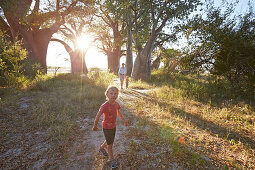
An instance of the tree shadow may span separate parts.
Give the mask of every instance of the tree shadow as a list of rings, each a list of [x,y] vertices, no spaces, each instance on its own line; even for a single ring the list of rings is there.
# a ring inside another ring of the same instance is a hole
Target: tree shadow
[[[255,149],[255,142],[254,140],[250,138],[233,131],[220,126],[212,122],[205,120],[199,116],[198,115],[194,115],[176,107],[172,106],[170,111],[173,115],[182,117],[183,120],[189,121],[194,125],[200,128],[200,129],[207,130],[214,134],[219,136],[220,138],[229,140],[234,139],[235,141],[239,141],[243,143],[244,145],[249,144],[249,146],[253,149]],[[138,96],[150,101],[158,105],[163,108],[169,108],[169,103],[163,102],[156,99],[146,94],[140,93],[142,92],[136,92],[139,94]]]
[[[181,117],[183,120],[188,121],[195,126],[200,129],[208,131],[216,136],[225,140],[231,141],[233,139],[236,141],[240,141],[245,147],[248,144],[251,149],[255,149],[255,140],[248,137],[238,133],[226,128],[220,126],[215,123],[205,120],[199,116],[198,115],[194,115],[179,108],[172,106],[170,106],[171,110],[168,110],[169,114],[170,114]],[[165,109],[169,108],[169,104],[165,102],[160,101],[155,98],[154,98],[149,95],[142,92],[137,91],[133,89],[132,89],[128,91],[120,91],[125,95],[127,95],[131,98],[133,98],[129,96],[135,96],[135,97],[134,101],[140,98],[146,101],[149,101],[159,105],[159,106],[165,110]],[[147,123],[151,124],[156,127],[160,129],[164,128],[162,127],[145,117]],[[209,156],[207,157],[217,162],[223,167],[227,167],[228,166],[221,161],[223,160],[218,160]],[[134,116],[138,118],[138,115],[134,115]],[[124,108],[128,110],[127,106]],[[203,149],[207,150],[207,147]],[[192,148],[191,153],[193,150]]]
[[[144,90],[131,89],[127,89],[129,90],[122,90],[121,93],[125,95],[130,95],[132,99],[133,98],[140,98],[149,97],[150,99],[150,96],[144,92],[149,91],[145,89],[146,90],[142,89]]]
[[[136,121],[132,123],[135,123],[133,128],[136,128],[140,126],[145,126],[144,129],[145,131],[149,129],[147,128],[152,126],[155,131],[157,140],[162,140],[167,142],[169,144],[165,145],[159,145],[158,141],[153,142],[153,139],[152,139],[145,133],[138,134],[138,136],[135,135],[138,132],[131,130],[132,136],[134,135],[136,141],[142,140],[141,141],[141,143],[148,143],[149,141],[155,143],[156,146],[160,148],[161,146],[164,151],[168,150],[169,145],[172,149],[176,151],[180,152],[181,157],[178,156],[172,160],[169,160],[168,164],[167,165],[165,164],[166,167],[172,167],[171,161],[172,162],[176,162],[174,161],[180,162],[176,164],[177,168],[178,168],[180,164],[180,167],[187,165],[181,161],[187,162],[186,158],[187,159],[193,158],[194,154],[194,152],[197,153],[195,150],[198,150],[192,146],[191,145],[187,147],[181,144],[175,142],[178,142],[176,141],[172,141],[172,137],[169,142],[169,140],[160,135],[162,133],[162,129],[164,132],[164,127],[160,126],[157,122],[151,121],[149,117],[141,117],[138,115],[134,114],[132,110],[127,106],[129,105],[123,105],[125,106],[121,106],[130,114],[132,114],[135,120]],[[158,101],[147,94],[145,94],[141,91],[137,91],[134,89],[129,89],[129,91],[121,91],[122,94],[126,95],[128,95],[124,97],[128,97],[134,102],[135,102],[140,99],[144,99],[146,101],[158,102],[159,103]],[[140,161],[139,152],[143,152],[147,151],[148,156],[149,155],[153,155],[158,151],[148,149],[147,146],[146,147],[142,149],[137,149],[137,147],[135,151],[135,155],[131,156],[136,160],[137,159],[136,165],[150,167],[148,166],[152,166],[151,169],[155,169],[152,167],[157,164],[157,160],[149,160],[150,162],[146,163],[145,164],[143,158],[141,158],[143,161]],[[221,165],[221,167],[226,167],[227,165],[216,159],[202,154],[201,159],[206,159],[197,161],[200,162],[206,161],[206,166],[211,166],[217,168],[211,163],[215,161]],[[121,159],[124,168],[131,168],[132,170],[133,165],[131,164],[132,160],[126,160],[124,156]],[[169,131],[169,132],[166,133],[171,133],[174,140],[177,137],[176,134]],[[144,120],[146,121],[142,121],[142,123],[138,125],[139,120]],[[176,156],[174,153],[171,153],[172,157],[174,155]],[[150,133],[155,133],[151,131],[150,131]],[[201,156],[201,153],[197,154]],[[171,144],[172,142],[176,144]],[[184,160],[179,160],[180,158]],[[154,148],[155,149],[153,145],[152,148]],[[177,148],[180,147],[181,149]],[[209,162],[207,161],[210,160]]]
[[[212,122],[202,119],[200,116],[191,114],[180,109],[172,106],[171,113],[177,116],[181,116],[184,120],[189,121],[193,124],[200,128],[204,130],[209,130],[211,133],[216,134],[220,137],[224,139],[230,140],[233,139],[237,141],[241,140],[240,141],[244,144],[247,143],[252,147],[250,148],[255,149],[255,141],[248,137],[242,135],[238,133],[225,128],[218,125]],[[162,102],[157,100],[153,98],[147,94],[142,93],[135,90],[130,91],[132,92],[122,92],[125,94],[131,94],[136,96],[140,98],[143,98],[157,104],[162,107],[165,108],[169,107],[169,103]]]

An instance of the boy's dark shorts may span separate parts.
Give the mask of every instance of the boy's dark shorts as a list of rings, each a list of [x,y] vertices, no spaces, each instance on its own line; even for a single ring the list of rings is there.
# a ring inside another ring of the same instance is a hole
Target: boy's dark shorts
[[[104,135],[106,139],[107,145],[109,145],[113,144],[115,136],[116,131],[116,127],[113,129],[105,129],[103,128]]]

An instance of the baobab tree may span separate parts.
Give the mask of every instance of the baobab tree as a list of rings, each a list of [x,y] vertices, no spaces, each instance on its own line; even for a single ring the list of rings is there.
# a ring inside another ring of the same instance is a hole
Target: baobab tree
[[[81,38],[87,38],[82,36],[85,23],[86,22],[82,21],[77,25],[73,20],[70,24],[71,28],[65,25],[62,26],[59,30],[63,35],[65,37],[65,41],[58,38],[52,38],[51,41],[55,41],[61,43],[65,48],[70,57],[71,65],[71,72],[74,73],[83,73],[87,74],[89,72],[88,71],[85,60],[85,56],[88,49],[88,44],[78,44],[83,42],[80,41]],[[71,42],[71,44],[69,43],[67,42]]]
[[[1,20],[0,22],[6,22],[5,26],[8,25],[12,36],[14,40],[23,40],[24,46],[28,52],[28,57],[33,60],[40,63],[43,67],[45,72],[47,72],[46,57],[48,46],[49,43],[53,34],[57,32],[61,25],[65,24],[65,16],[69,15],[75,10],[78,5],[84,5],[86,1],[73,0],[69,1],[61,0],[52,1],[48,1],[47,5],[42,3],[46,1],[36,0],[26,0],[22,1],[18,0],[0,0],[0,6],[4,15],[4,20]],[[4,24],[0,24],[0,29],[2,29]]]
[[[132,78],[136,79],[149,80],[151,77],[151,54],[155,47],[155,43],[160,34],[163,32],[163,28],[167,25],[173,24],[174,21],[182,19],[190,13],[199,4],[199,0],[191,0],[185,1],[175,0],[171,1],[165,0],[154,1],[151,0],[147,1],[138,1],[144,3],[143,7],[148,10],[143,14],[149,17],[150,23],[146,26],[148,26],[149,32],[146,42],[143,44],[135,42],[139,45],[137,49],[137,56],[134,65],[132,74]],[[135,17],[135,24],[137,20]],[[140,27],[141,30],[145,28]],[[170,37],[174,35],[169,34]]]

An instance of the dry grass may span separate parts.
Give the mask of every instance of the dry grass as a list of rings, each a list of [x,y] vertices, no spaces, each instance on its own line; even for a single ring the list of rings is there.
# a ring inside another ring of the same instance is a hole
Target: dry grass
[[[112,81],[115,76],[108,73],[98,73],[90,73],[87,77],[78,75],[64,74],[60,74],[55,77],[53,76],[43,76],[29,83],[28,87],[21,90],[14,90],[2,89],[2,93],[0,103],[0,109],[1,123],[0,127],[1,131],[1,142],[0,149],[3,157],[1,157],[0,162],[1,167],[5,169],[20,169],[32,166],[38,160],[43,160],[43,157],[55,158],[47,161],[47,166],[53,166],[60,159],[62,159],[63,154],[70,146],[80,133],[77,122],[77,118],[81,116],[86,117],[94,116],[96,111],[105,99],[104,92],[108,83]],[[17,158],[20,153],[25,156]],[[105,79],[106,75],[110,79]]]
[[[131,80],[129,89],[121,91],[122,95],[132,96],[125,107],[130,113],[134,122],[129,128],[126,139],[130,141],[128,152],[117,158],[123,161],[123,165],[132,169],[149,169],[153,167],[161,169],[237,169],[255,169],[255,130],[253,105],[236,99],[234,94],[228,91],[222,92],[230,87],[217,88],[207,88],[215,86],[209,77],[200,79],[196,76],[186,76],[174,75],[166,80],[163,75],[153,75],[163,79],[158,79],[149,83]],[[12,150],[14,156],[20,152],[15,148],[22,143],[22,148],[27,147],[26,156],[19,159],[1,159],[0,166],[11,169],[24,168],[44,156],[55,158],[67,159],[66,152],[74,142],[81,132],[77,129],[77,120],[78,116],[87,117],[93,116],[105,99],[104,93],[105,89],[116,77],[112,74],[100,72],[90,72],[87,76],[60,74],[55,77],[44,77],[36,79],[23,90],[1,89],[0,93],[1,97],[0,103],[1,121],[1,143],[0,148],[2,153]],[[33,148],[38,142],[43,152],[37,155]],[[185,137],[186,144],[181,143],[176,140],[181,136]],[[56,162],[48,160],[47,164],[53,168]],[[47,149],[49,144],[51,149]],[[223,96],[224,100],[219,96]]]
[[[209,77],[205,79],[190,81],[189,78],[195,76],[178,77],[181,75],[175,75],[176,80],[172,79],[171,83],[166,84],[167,81],[161,84],[157,81],[151,86],[152,90],[145,96],[141,99],[128,106],[135,110],[136,116],[142,117],[138,124],[138,132],[137,137],[142,134],[152,141],[148,149],[154,152],[153,148],[158,147],[160,142],[162,146],[166,145],[174,150],[171,154],[165,155],[171,160],[175,157],[179,159],[186,160],[184,164],[192,169],[202,169],[213,168],[226,169],[230,168],[239,169],[255,169],[255,113],[251,104],[240,102],[234,98],[235,94],[231,94],[232,100],[227,99],[227,102],[220,98],[215,98],[219,101],[209,100],[204,100],[208,95],[208,93],[213,93],[213,88],[207,93],[207,86],[201,86],[201,82],[208,84],[212,83]],[[184,136],[186,140],[187,145],[184,147],[178,145],[174,142],[177,136]],[[227,92],[223,93],[219,90],[214,92],[216,96],[228,97],[231,92]],[[166,163],[160,163],[166,167],[171,167]],[[202,93],[192,93],[197,92],[202,89]],[[147,82],[145,85],[141,85],[141,87],[148,86]]]

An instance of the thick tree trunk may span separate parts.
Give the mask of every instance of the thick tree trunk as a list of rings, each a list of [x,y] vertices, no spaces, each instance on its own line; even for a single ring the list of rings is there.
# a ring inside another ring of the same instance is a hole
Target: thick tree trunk
[[[153,44],[155,39],[154,36],[150,36],[150,37],[145,46],[138,54],[135,61],[133,70],[132,74],[132,78],[136,80],[140,79],[145,81],[150,80],[151,76],[151,53],[153,48]]]
[[[13,41],[13,36],[12,38],[11,30],[9,26],[0,15],[0,29],[4,34],[5,39],[9,41]]]
[[[173,72],[177,71],[176,70],[176,66],[177,67],[179,63],[177,59],[176,58],[172,58],[169,63],[168,70],[167,68],[168,73]]]
[[[35,31],[28,31],[25,26],[24,28],[22,25],[12,24],[11,28],[12,34],[12,36],[17,38],[20,35],[22,38],[24,43],[24,47],[28,50],[28,57],[34,61],[39,63],[42,65],[43,69],[44,72],[47,73],[47,67],[46,58],[48,46],[51,38],[54,32],[55,33],[57,30],[57,28],[48,28]]]
[[[131,76],[132,71],[133,67],[133,62],[132,47],[132,33],[131,29],[128,29],[128,33],[127,48],[126,62],[127,76]]]
[[[28,21],[26,17],[27,13],[27,12],[31,5],[32,1],[32,0],[21,1],[15,0],[9,1],[5,0],[0,3],[1,6],[4,12],[4,14],[7,20],[10,27],[11,33],[14,40],[14,41],[18,39],[22,39],[24,43],[24,47],[28,50],[28,57],[33,60],[40,63],[41,64],[43,68],[45,73],[47,73],[46,57],[47,53],[48,45],[52,35],[56,32],[61,24],[63,24],[63,20],[60,19],[55,21],[57,22],[54,24],[49,28],[41,29],[40,30],[38,26],[33,25],[33,23],[26,23],[22,21]]]
[[[161,55],[161,53],[152,63],[152,71],[154,69],[158,70],[160,65]]]
[[[114,49],[110,52],[106,53],[107,54],[108,64],[108,69],[115,74],[118,74],[120,64],[121,50],[122,41],[122,37],[119,30],[118,25],[118,23],[115,23],[112,28],[113,30],[114,41],[112,49]]]
[[[126,58],[126,62],[127,76],[131,76],[132,71],[133,67],[133,63],[132,46],[132,38],[133,40],[132,27],[133,23],[132,22],[132,17],[131,12],[128,12],[126,18],[127,16],[126,20],[127,26],[127,42],[126,49],[127,47]]]
[[[35,61],[40,63],[44,69],[45,73],[47,73],[47,67],[46,58],[48,46],[50,40],[53,33],[52,34],[51,29],[46,29],[40,30],[36,32],[29,31],[31,32],[21,30],[21,32],[23,39],[25,48],[29,51],[29,58]]]
[[[71,66],[71,72],[74,73],[83,73],[87,74],[88,72],[87,65],[86,67],[85,59],[84,57],[85,53],[79,51],[75,51],[70,54]]]
[[[138,71],[140,71],[141,63],[142,63],[141,60],[141,51],[143,50],[139,51],[138,50],[137,55],[134,63],[134,67],[133,68],[131,77],[134,79],[140,79],[137,77],[141,77],[141,76],[137,74],[143,74]]]
[[[115,74],[118,74],[120,62],[120,53],[121,53],[120,49],[121,48],[117,49],[113,52],[107,53],[108,67],[109,70]]]
[[[70,57],[71,65],[71,72],[74,73],[83,73],[87,74],[88,73],[88,69],[86,65],[85,58],[87,51],[82,51],[77,48],[76,47],[74,51],[68,44],[61,40],[53,38],[51,41],[55,41],[61,43],[65,48]]]

